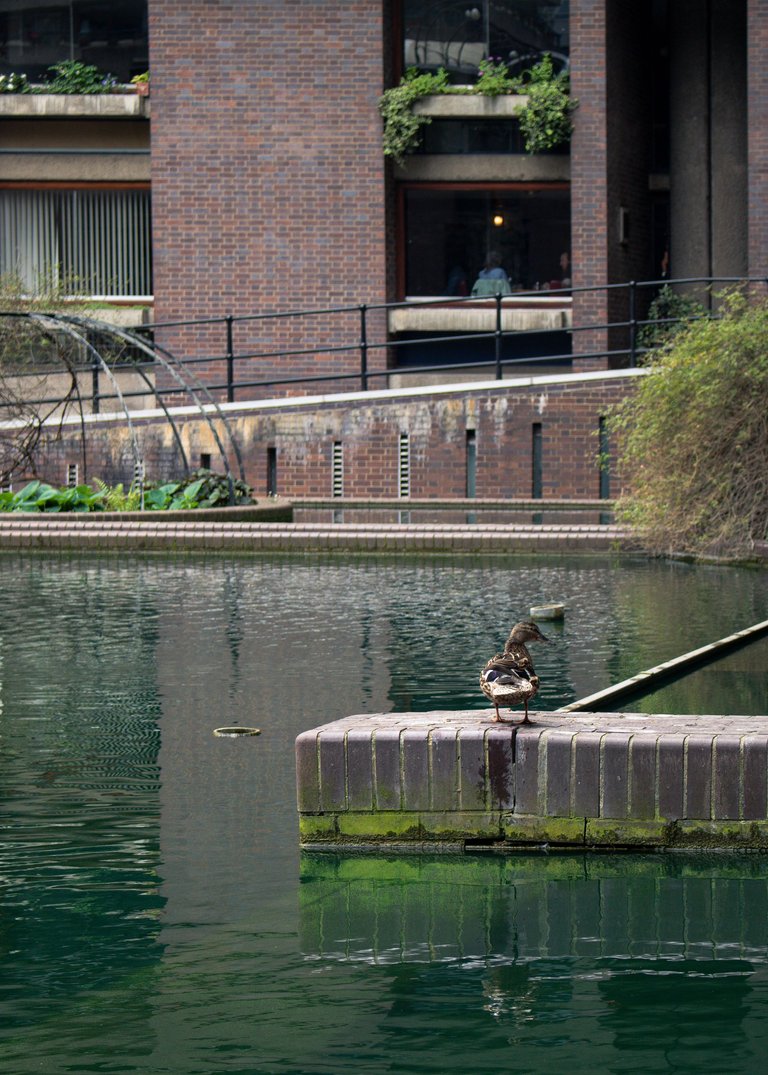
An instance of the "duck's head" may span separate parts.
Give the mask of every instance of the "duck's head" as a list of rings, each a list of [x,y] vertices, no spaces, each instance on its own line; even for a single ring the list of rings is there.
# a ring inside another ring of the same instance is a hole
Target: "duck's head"
[[[514,626],[509,634],[508,644],[534,642],[534,641],[547,642],[550,640],[543,635],[538,626],[532,621],[521,621]]]

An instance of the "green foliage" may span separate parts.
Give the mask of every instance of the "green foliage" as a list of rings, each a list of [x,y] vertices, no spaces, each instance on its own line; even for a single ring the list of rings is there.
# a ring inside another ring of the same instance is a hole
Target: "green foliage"
[[[230,500],[230,481],[226,475],[220,475],[204,468],[200,468],[181,481],[167,483],[157,486],[150,483],[145,487],[145,510],[186,510],[194,508],[226,507]],[[235,504],[242,505],[253,503],[252,488],[240,480],[232,479],[232,488]]]
[[[110,93],[118,83],[117,79],[111,74],[104,74],[95,66],[72,60],[65,60],[51,66],[48,70],[54,74],[53,80],[46,84],[42,92],[54,94],[79,94],[88,95]]]
[[[105,511],[134,511],[141,509],[141,490],[135,482],[126,490],[123,484],[119,483],[115,486],[111,487],[98,478],[94,478],[94,483],[99,491],[103,496],[103,506]]]
[[[691,295],[677,293],[668,285],[664,285],[649,307],[646,322],[638,334],[638,342],[643,348],[653,349],[668,343],[673,337],[686,328],[689,321],[707,315],[707,309]]]
[[[527,96],[527,102],[517,114],[526,149],[530,153],[536,153],[553,148],[569,140],[573,127],[571,116],[578,103],[569,96],[569,77],[566,69],[554,74],[551,56],[546,53],[540,61],[524,74],[517,84],[519,92]]]
[[[35,479],[17,493],[7,492],[0,493],[0,511],[9,512],[43,512],[48,513],[71,512],[86,512],[103,510],[103,493],[99,491],[94,492],[87,484],[71,488],[57,489]]]
[[[8,74],[0,74],[0,94],[29,94],[31,90],[26,74],[13,72]]]
[[[37,480],[29,483],[19,492],[0,492],[0,512],[44,512],[137,511],[141,505],[141,490],[134,482],[127,491],[122,484],[111,487],[98,478],[94,478],[95,490],[85,483],[73,488],[58,489]],[[146,483],[144,503],[145,510],[186,510],[196,508],[223,507],[229,504],[229,478],[205,469],[199,469],[183,480],[161,484]],[[240,480],[232,480],[235,505],[253,504],[252,488]]]
[[[646,547],[656,553],[682,552],[703,555],[742,555],[768,534],[768,302],[750,304],[741,294],[723,297],[722,318],[693,320],[650,358],[649,374],[639,380],[636,392],[615,411],[608,424],[618,441],[625,489],[618,506],[618,517],[634,526]]]
[[[550,54],[546,55],[520,78],[510,76],[507,66],[500,59],[490,58],[480,62],[478,82],[472,87],[451,86],[447,72],[441,67],[436,74],[422,73],[416,68],[409,68],[399,85],[386,90],[379,101],[379,111],[384,121],[383,150],[385,156],[392,157],[397,164],[401,164],[406,154],[417,147],[422,127],[431,122],[431,117],[414,113],[413,106],[421,97],[443,94],[477,94],[493,97],[503,94],[520,94],[528,96],[527,102],[517,113],[527,152],[533,153],[552,148],[568,140],[572,130],[571,115],[578,103],[569,96],[569,80],[567,70],[555,74]]]
[[[384,155],[392,158],[400,165],[404,156],[418,144],[421,128],[432,121],[429,116],[414,114],[413,104],[422,97],[450,92],[447,72],[441,68],[436,74],[420,73],[417,68],[409,68],[398,86],[387,89],[379,100],[379,111],[384,121],[383,148]]]
[[[511,77],[506,64],[501,59],[489,58],[480,62],[478,69],[479,75],[474,91],[485,96],[494,97],[499,95],[519,92],[519,80]]]
[[[130,79],[131,84],[137,84],[148,83],[150,80],[150,76],[149,71],[140,73],[134,76]]]

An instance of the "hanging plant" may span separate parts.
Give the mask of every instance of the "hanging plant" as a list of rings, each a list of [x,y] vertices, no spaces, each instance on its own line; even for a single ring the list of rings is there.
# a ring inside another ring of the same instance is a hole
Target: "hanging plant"
[[[413,104],[422,97],[446,93],[450,90],[447,72],[441,67],[436,74],[422,73],[416,68],[409,68],[399,85],[386,90],[379,101],[379,111],[384,121],[383,152],[386,157],[392,157],[397,164],[401,164],[406,153],[412,151],[418,144],[421,128],[431,122],[431,117],[414,113]]]
[[[532,154],[551,149],[569,140],[573,127],[571,115],[579,103],[569,95],[569,77],[566,69],[555,74],[550,54],[544,54],[541,60],[518,80],[519,92],[527,97],[527,102],[517,113],[526,150]]]
[[[477,84],[469,87],[450,85],[447,71],[441,67],[436,74],[422,73],[416,68],[409,68],[399,85],[386,90],[379,101],[379,111],[384,121],[383,153],[401,165],[404,157],[418,146],[422,128],[431,121],[431,116],[413,113],[413,105],[422,97],[443,94],[476,94],[491,97],[507,94],[526,95],[527,101],[517,112],[526,150],[531,154],[553,148],[569,139],[572,129],[571,114],[578,103],[570,97],[568,73],[564,70],[555,74],[550,54],[545,54],[540,61],[520,77],[511,76],[505,63],[496,57],[483,60],[479,66]]]

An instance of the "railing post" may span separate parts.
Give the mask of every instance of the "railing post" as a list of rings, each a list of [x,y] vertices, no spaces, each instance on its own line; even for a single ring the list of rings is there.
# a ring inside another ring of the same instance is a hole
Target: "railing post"
[[[233,315],[230,314],[226,316],[226,348],[227,370],[227,402],[234,402],[234,358],[233,335]]]
[[[629,282],[629,304],[630,358],[630,367],[633,368],[637,365],[637,324],[636,281],[633,280]]]
[[[496,317],[495,340],[495,379],[499,380],[502,379],[502,296],[500,291],[495,295],[496,303]]]
[[[100,403],[99,398],[100,394],[99,387],[99,380],[100,364],[97,358],[94,357],[91,368],[92,374],[92,412],[95,414],[100,412]]]
[[[367,360],[368,350],[367,331],[366,304],[361,304],[359,308],[360,312],[360,359],[361,391],[368,391],[368,381]]]

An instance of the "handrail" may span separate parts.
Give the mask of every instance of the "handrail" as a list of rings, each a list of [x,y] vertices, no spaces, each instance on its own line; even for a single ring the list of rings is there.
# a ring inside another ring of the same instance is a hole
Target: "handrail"
[[[183,366],[220,366],[223,376],[206,380],[206,390],[223,393],[227,402],[234,402],[239,391],[359,380],[360,392],[370,389],[371,379],[386,378],[394,373],[429,374],[446,370],[469,370],[492,367],[494,380],[502,380],[504,369],[581,359],[609,358],[634,368],[647,350],[640,341],[644,325],[669,325],[691,320],[691,316],[646,318],[645,309],[662,288],[683,289],[699,288],[709,297],[715,286],[768,286],[767,278],[734,276],[647,280],[536,291],[523,291],[483,299],[473,296],[435,296],[415,299],[235,315],[230,312],[220,316],[152,322],[130,330],[140,339],[147,339],[147,349],[157,349],[156,334],[165,329],[195,329],[210,326],[222,327],[222,351],[182,359]],[[504,327],[504,310],[524,308],[548,297],[578,310],[581,298],[595,294],[625,294],[623,316],[608,322],[579,321],[566,327],[511,329]],[[386,322],[382,339],[374,334],[382,328],[371,316],[383,312],[446,307],[494,310],[489,330],[420,335],[418,339],[399,339],[390,333]],[[275,349],[236,349],[236,333],[239,325],[279,321],[294,324],[303,319],[321,316],[333,319],[334,343]],[[406,355],[413,346],[464,341],[493,341],[491,357],[460,362],[370,368],[370,355],[384,350]],[[324,373],[253,377],[253,370],[244,371],[238,380],[238,367],[242,362],[257,363],[264,360],[351,354],[358,352],[358,370],[350,370],[349,364]],[[556,344],[551,354],[504,358],[504,340],[513,336],[519,340],[529,336],[541,337],[552,333]],[[565,331],[572,338],[581,333],[611,333],[610,347],[586,352],[564,353],[559,343]],[[115,397],[99,392],[99,370],[94,365],[92,399],[100,401]],[[153,388],[157,397],[183,394],[184,388],[164,385]],[[339,330],[339,319],[354,314],[348,329]],[[147,390],[123,391],[123,397],[146,396]],[[23,311],[0,312],[0,316],[24,317]],[[53,399],[27,400],[32,404],[53,403]],[[716,311],[709,311],[706,316],[717,316]],[[7,405],[0,399],[0,409]]]

